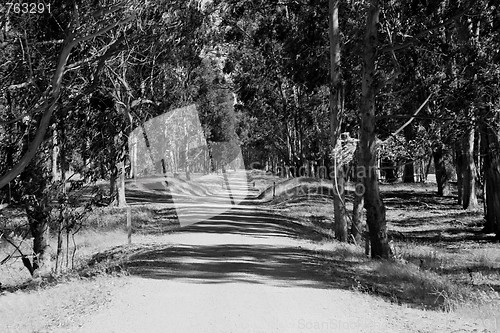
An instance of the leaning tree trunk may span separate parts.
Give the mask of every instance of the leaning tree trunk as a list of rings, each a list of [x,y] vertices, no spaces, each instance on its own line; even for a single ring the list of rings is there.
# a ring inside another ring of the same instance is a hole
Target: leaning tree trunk
[[[472,126],[466,133],[463,140],[463,152],[464,164],[462,182],[463,180],[463,192],[462,205],[463,209],[472,210],[476,209],[479,206],[476,194],[476,168],[474,158],[474,146],[475,130]]]
[[[340,135],[340,131],[343,114],[342,106],[341,79],[341,74],[340,61],[341,57],[340,44],[340,34],[338,12],[339,0],[329,0],[329,29],[330,51],[330,76],[331,80],[330,93],[330,113],[331,119],[330,123],[333,149],[337,148],[337,141]],[[334,153],[334,166],[335,170],[334,183],[334,194],[333,198],[334,208],[334,227],[336,239],[342,242],[346,242],[348,237],[345,204],[345,177],[343,167],[340,163],[337,158],[340,154]]]
[[[361,123],[360,130],[360,144],[362,175],[364,180],[365,192],[364,197],[365,203],[367,224],[369,231],[372,258],[389,258],[391,254],[387,233],[385,208],[380,196],[379,186],[376,172],[377,152],[375,130],[375,121],[376,95],[377,87],[375,63],[376,63],[378,42],[378,34],[377,30],[379,21],[379,0],[371,0],[367,16],[367,25],[364,43],[363,70],[362,83],[362,92],[360,110]]]

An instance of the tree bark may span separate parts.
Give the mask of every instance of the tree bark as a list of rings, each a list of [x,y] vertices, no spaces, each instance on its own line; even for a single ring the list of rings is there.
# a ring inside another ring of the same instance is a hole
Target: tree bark
[[[109,190],[110,203],[113,203],[115,199],[117,186],[116,184],[118,173],[116,164],[111,163],[110,173],[110,177]]]
[[[117,205],[118,207],[122,207],[126,206],[125,185],[125,175],[126,171],[125,168],[125,164],[123,160],[122,160],[117,163],[118,176],[117,189]]]
[[[403,182],[406,183],[414,183],[415,181],[414,175],[415,173],[414,162],[410,160],[406,160],[405,163],[403,171]],[[413,139],[415,138],[415,131],[412,125],[410,124],[410,125],[405,127],[403,132],[406,140],[408,142]]]
[[[33,197],[27,205],[26,211],[30,227],[31,234],[33,238],[33,251],[34,255],[32,265],[32,272],[30,272],[33,277],[37,277],[50,271],[51,267],[50,262],[50,256],[48,252],[49,244],[48,245],[49,235],[49,227],[50,211],[47,206],[46,203],[40,202]]]
[[[360,111],[361,122],[360,131],[360,150],[363,170],[362,170],[365,189],[364,195],[367,223],[369,231],[372,258],[381,258],[388,259],[391,255],[387,232],[385,207],[381,198],[376,171],[377,153],[376,148],[375,121],[376,95],[378,87],[378,83],[375,77],[376,73],[375,65],[377,56],[378,41],[379,5],[379,0],[371,0],[367,16],[367,24],[364,42],[362,88]]]
[[[52,140],[52,158],[51,162],[52,166],[52,181],[58,181],[59,179],[57,171],[57,167],[59,154],[59,149],[58,138],[57,129],[54,125],[53,127]]]
[[[330,52],[330,110],[331,122],[330,120],[332,146],[334,150],[337,146],[337,142],[340,135],[341,124],[343,115],[341,90],[341,73],[340,62],[341,58],[340,41],[340,34],[338,13],[339,9],[339,0],[329,0],[329,30]],[[343,166],[337,164],[337,153],[334,151],[334,168],[335,168],[333,205],[334,203],[334,227],[336,239],[342,242],[346,242],[348,238],[345,204],[345,178]]]
[[[359,194],[360,193],[355,193],[354,197],[353,206],[353,213],[351,229],[350,233],[352,237],[356,244],[361,244],[363,225],[362,216],[364,199],[363,201],[363,195]],[[360,184],[362,183],[357,183]]]
[[[433,157],[435,169],[437,185],[438,189],[437,194],[440,196],[447,196],[451,194],[450,186],[449,182],[451,178],[451,170],[448,164],[449,154],[443,144],[439,144],[433,152]]]
[[[475,130],[472,126],[471,128],[469,128],[464,137],[463,146],[464,152],[463,156],[464,158],[463,181],[463,192],[462,205],[463,209],[469,210],[473,210],[478,208],[479,206],[476,194],[476,168],[474,158],[474,146]]]
[[[484,177],[486,190],[485,197],[486,204],[485,215],[485,223],[483,231],[487,233],[496,233],[496,238],[500,240],[500,191],[498,190],[500,187],[500,126],[496,125],[495,126],[485,126],[485,129],[484,142],[486,149],[484,161]]]
[[[350,233],[352,238],[356,244],[360,244],[363,234],[363,220],[362,222],[364,188],[363,181],[358,175],[359,171],[363,171],[358,169],[360,159],[359,144],[354,154],[354,167],[355,173],[354,178],[356,182],[356,186],[354,194],[353,205],[353,209],[351,229]]]
[[[463,152],[462,145],[459,141],[455,145],[455,166],[457,177],[457,189],[458,193],[457,198],[457,203],[462,206],[463,198],[463,186],[464,164],[464,156]]]

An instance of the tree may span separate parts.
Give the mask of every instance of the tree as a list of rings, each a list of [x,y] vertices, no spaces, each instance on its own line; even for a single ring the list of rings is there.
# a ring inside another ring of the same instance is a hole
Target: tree
[[[450,195],[451,191],[449,182],[452,176],[452,171],[450,163],[451,159],[451,155],[449,149],[447,149],[446,145],[441,142],[437,142],[435,148],[433,152],[433,157],[435,169],[437,185],[438,187],[437,194],[440,196],[446,196]]]
[[[334,182],[334,194],[333,198],[334,208],[334,214],[335,236],[340,242],[346,242],[348,237],[345,203],[345,183],[344,166],[339,164],[336,150],[338,139],[340,135],[341,124],[343,116],[342,95],[342,88],[340,62],[341,58],[339,20],[338,14],[339,10],[339,0],[329,0],[329,29],[330,51],[330,75],[331,83],[330,92],[331,134],[332,146],[334,150],[333,156],[334,160],[335,175]]]
[[[287,3],[256,1],[221,1],[220,22],[220,35],[217,47],[225,63],[224,70],[227,75],[227,85],[237,94],[238,112],[243,113],[250,121],[247,138],[243,143],[243,151],[248,165],[259,163],[282,171],[283,175],[294,176],[313,175],[316,166],[331,166],[330,157],[326,148],[331,146],[331,139],[325,119],[328,115],[329,77],[321,68],[328,66],[328,52],[325,52],[328,41],[328,10],[313,1],[305,3]],[[322,24],[318,26],[318,18]]]
[[[486,220],[484,230],[486,232],[495,232],[498,239],[500,239],[500,192],[497,190],[500,183],[500,125],[500,113],[497,109],[493,119],[494,121],[486,129],[484,138],[486,139],[485,145],[486,149],[486,154],[484,164],[484,175],[486,186],[485,200],[486,204],[485,218]]]
[[[38,124],[36,133],[23,156],[19,160],[9,171],[0,177],[0,189],[6,185],[21,173],[35,155],[44,138],[46,132],[50,124],[54,110],[56,109],[63,85],[63,76],[68,70],[68,60],[74,48],[79,44],[88,41],[101,35],[133,19],[134,14],[111,23],[108,21],[101,21],[97,31],[92,32],[90,22],[85,28],[80,26],[80,14],[78,6],[75,4],[71,11],[71,16],[62,45],[57,65],[52,76],[51,83],[35,103],[35,109],[29,112],[32,114],[36,114],[41,111],[43,112]],[[105,14],[110,15],[122,8],[118,5],[109,9]],[[18,84],[17,86],[27,84],[30,82]],[[73,67],[77,64],[73,64],[69,67]],[[87,34],[80,32],[85,31]]]
[[[378,0],[370,0],[367,14],[366,33],[364,41],[364,51],[362,85],[362,92],[360,110],[360,146],[361,164],[364,184],[365,188],[364,199],[364,206],[366,210],[366,220],[369,231],[371,250],[371,257],[388,259],[391,255],[387,233],[385,207],[381,198],[376,170],[376,160],[377,152],[375,130],[376,98],[380,83],[377,79],[376,65],[378,47],[379,43],[378,38],[378,29],[380,8]]]
[[[28,126],[22,139],[23,145],[15,159],[11,158],[7,170],[0,177],[0,189],[16,179],[14,189],[23,199],[33,240],[33,261],[25,263],[33,276],[45,273],[50,267],[50,257],[47,252],[51,202],[50,172],[46,169],[48,156],[45,143],[47,130],[53,121],[53,115],[57,110],[62,116],[79,101],[96,88],[96,79],[87,86],[75,88],[79,85],[74,83],[74,71],[82,66],[98,63],[92,74],[96,78],[104,62],[110,55],[104,51],[90,55],[81,46],[135,18],[132,10],[127,12],[122,5],[103,7],[101,12],[93,12],[94,8],[73,3],[67,7],[61,4],[52,6],[53,15],[40,16],[37,20],[32,21],[19,15],[7,18],[12,23],[7,25],[9,38],[5,43],[6,47],[18,56],[7,65],[23,68],[23,61],[29,66],[23,73],[13,72],[4,82],[2,91],[6,93],[10,112],[16,117],[1,124],[7,128],[12,124],[18,123],[23,119]],[[16,32],[22,32],[26,37],[28,32],[37,38],[33,41],[25,38],[25,44],[30,52],[25,53],[25,47],[19,48],[13,46],[17,41]],[[24,82],[8,83],[12,80],[18,80],[24,78]],[[56,46],[60,48],[59,53],[54,53]],[[37,52],[33,52],[33,47],[38,47]],[[63,30],[61,24],[67,27]],[[52,75],[47,74],[52,71]]]

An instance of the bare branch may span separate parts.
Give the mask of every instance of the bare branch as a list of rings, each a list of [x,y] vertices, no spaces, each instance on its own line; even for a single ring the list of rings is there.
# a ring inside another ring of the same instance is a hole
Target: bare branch
[[[427,98],[416,111],[408,121],[404,124],[397,130],[393,133],[392,133],[390,137],[397,137],[395,136],[399,133],[407,126],[413,121],[418,114],[429,101],[433,94],[431,93]],[[385,143],[388,139],[384,141]]]

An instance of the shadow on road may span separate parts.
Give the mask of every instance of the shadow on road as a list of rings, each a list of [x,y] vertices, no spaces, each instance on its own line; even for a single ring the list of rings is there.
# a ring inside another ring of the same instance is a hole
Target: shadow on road
[[[274,284],[289,286],[304,286],[326,288],[330,285],[326,276],[317,269],[318,261],[314,253],[303,249],[291,247],[281,247],[257,245],[244,245],[229,244],[225,245],[205,246],[175,246],[133,256],[127,266],[130,273],[148,278],[161,279],[179,279],[199,283],[223,283],[240,282]]]
[[[240,205],[208,220],[174,231],[171,236],[190,237],[189,244],[176,243],[157,249],[132,255],[126,265],[131,274],[153,279],[180,279],[200,283],[226,283],[242,281],[250,283],[263,283],[290,286],[307,286],[321,288],[331,287],[331,279],[319,268],[321,262],[318,258],[318,252],[303,248],[295,241],[301,239],[320,240],[325,237],[312,227],[305,225],[273,212],[243,205]],[[352,285],[351,273],[345,272],[344,278],[349,280],[341,284],[345,287]],[[222,240],[215,244],[204,244],[204,241],[211,237]],[[224,239],[234,242],[225,244]]]

